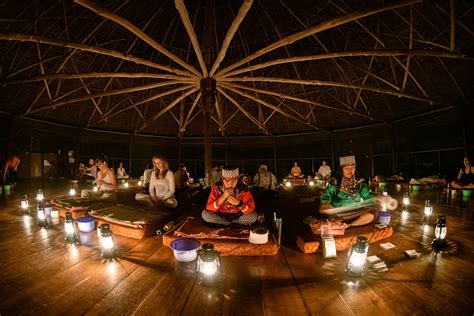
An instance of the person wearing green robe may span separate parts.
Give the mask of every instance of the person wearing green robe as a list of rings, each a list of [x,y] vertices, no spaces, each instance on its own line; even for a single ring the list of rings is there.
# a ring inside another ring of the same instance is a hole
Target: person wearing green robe
[[[342,174],[340,181],[336,184],[329,184],[320,199],[321,203],[320,208],[320,213],[332,215],[350,221],[346,224],[349,226],[360,226],[368,224],[374,221],[375,216],[374,212],[368,212],[369,207],[377,203],[377,198],[363,179],[356,179],[356,165],[354,156],[346,156],[340,158]]]

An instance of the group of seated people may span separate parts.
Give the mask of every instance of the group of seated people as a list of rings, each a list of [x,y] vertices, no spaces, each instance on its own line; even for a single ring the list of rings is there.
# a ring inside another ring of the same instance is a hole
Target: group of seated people
[[[177,202],[174,196],[175,190],[174,173],[169,169],[168,160],[163,156],[157,155],[152,158],[153,165],[153,169],[146,169],[144,172],[144,187],[148,187],[148,192],[140,192],[135,195],[135,200],[142,204],[152,207],[158,207],[173,208],[177,207]],[[96,165],[98,169],[96,176],[96,190],[90,189],[85,189],[81,191],[81,197],[86,199],[109,200],[116,200],[117,177],[112,169],[108,167],[107,157],[102,155],[97,160]],[[119,168],[123,168],[122,163]]]
[[[335,181],[330,182],[321,196],[320,214],[331,217],[335,216],[343,220],[347,227],[366,225],[374,221],[376,217],[376,204],[384,202],[387,197],[376,196],[363,178],[357,176],[355,156],[340,157],[340,169]],[[249,225],[255,222],[258,216],[255,210],[255,203],[249,187],[249,183],[245,183],[244,178],[239,172],[239,168],[232,166],[219,166],[219,175],[215,174],[217,180],[213,185],[205,208],[202,212],[202,219],[208,223],[224,225],[238,224],[243,225]],[[181,165],[175,175],[169,168],[168,160],[163,155],[155,155],[152,159],[152,168],[148,167],[144,172],[143,186],[148,190],[135,194],[135,199],[139,202],[150,207],[157,208],[162,207],[170,209],[176,208],[178,203],[175,197],[175,189],[184,189],[189,186],[192,181],[185,165]],[[83,190],[80,195],[85,198],[98,199],[116,199],[117,180],[113,170],[108,167],[106,156],[101,156],[97,161],[98,171],[96,175],[97,191],[91,190]],[[260,165],[259,169],[252,182],[253,186],[268,190],[275,190],[278,185],[275,175],[269,171],[266,165]],[[458,179],[452,182],[452,186],[456,188],[474,188],[474,168],[470,164],[469,158],[464,157],[464,166],[459,172]],[[323,179],[329,179],[331,175],[331,169],[324,161],[317,174]],[[292,170],[292,176],[297,176],[299,167],[296,162]]]

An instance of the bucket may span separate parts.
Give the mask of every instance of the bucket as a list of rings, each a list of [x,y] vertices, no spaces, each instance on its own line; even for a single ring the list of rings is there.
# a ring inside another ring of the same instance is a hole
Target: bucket
[[[81,232],[92,232],[95,228],[95,218],[90,216],[86,217],[79,218],[75,221],[78,223],[78,227]]]
[[[197,250],[200,246],[199,240],[194,239],[177,239],[171,242],[170,247],[173,251],[175,257],[177,261],[184,262],[191,262],[197,258]]]
[[[472,190],[470,189],[463,189],[462,191],[463,197],[470,197],[472,193]]]
[[[6,194],[11,192],[11,185],[9,184],[7,184],[3,186],[3,189]]]
[[[420,190],[420,184],[411,184],[412,191],[417,192]]]
[[[384,189],[387,185],[387,182],[379,182],[379,187],[380,189]]]
[[[389,225],[391,217],[391,212],[387,211],[380,211],[379,214],[378,218],[378,222],[382,224]]]

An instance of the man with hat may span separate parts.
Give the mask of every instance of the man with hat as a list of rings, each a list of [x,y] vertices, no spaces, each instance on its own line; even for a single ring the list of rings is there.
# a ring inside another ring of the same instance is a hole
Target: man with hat
[[[253,183],[254,186],[260,188],[264,190],[275,190],[277,185],[277,180],[274,174],[268,170],[267,166],[262,164],[259,168],[258,173],[254,176]]]
[[[321,197],[320,213],[329,214],[345,221],[346,227],[353,226],[361,226],[371,223],[375,218],[375,212],[366,207],[375,204],[377,200],[376,196],[365,182],[363,178],[356,179],[356,166],[355,155],[340,157],[340,161],[342,176],[338,179],[336,184],[329,184]]]
[[[247,186],[239,181],[239,167],[227,166],[222,169],[222,181],[213,185],[205,210],[203,210],[202,215],[203,220],[210,223],[225,225],[235,224],[248,225],[254,223],[257,219],[258,215],[255,211],[255,205],[254,200]]]

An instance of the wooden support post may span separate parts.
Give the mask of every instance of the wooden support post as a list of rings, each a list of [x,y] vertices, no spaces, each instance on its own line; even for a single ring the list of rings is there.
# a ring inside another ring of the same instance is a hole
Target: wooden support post
[[[335,133],[334,131],[330,133],[330,139],[331,157],[331,166],[333,171],[333,175],[336,171],[336,167],[337,169],[335,162]]]
[[[450,50],[451,52],[454,51],[455,47],[455,26],[456,22],[455,7],[455,0],[451,0],[450,3],[450,10],[451,8],[450,17],[451,24],[450,27]]]
[[[216,83],[214,79],[210,78],[206,78],[201,80],[201,94],[205,97],[200,99],[204,102],[202,102],[203,116],[203,123],[204,145],[204,151],[205,173],[206,185],[208,186],[212,185],[211,181],[212,161],[212,146],[211,115],[212,109],[214,102],[216,87]]]
[[[129,145],[129,168],[128,173],[131,177],[132,171],[132,164],[133,146],[134,141],[133,143],[134,134],[132,133],[130,134]]]
[[[391,139],[392,147],[392,175],[393,173],[394,175],[398,168],[397,160],[396,147],[395,137],[394,132],[393,123],[389,123],[388,126],[390,130]]]

